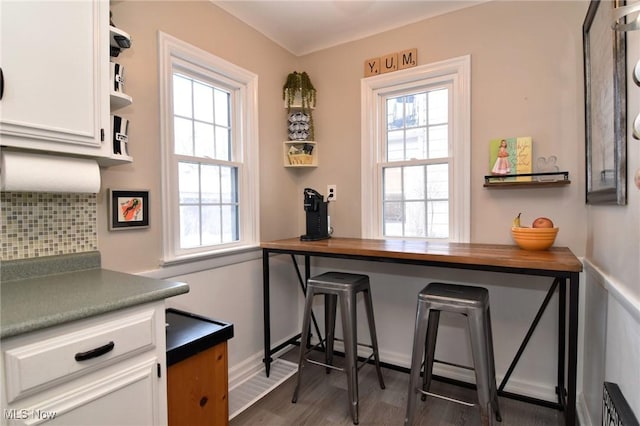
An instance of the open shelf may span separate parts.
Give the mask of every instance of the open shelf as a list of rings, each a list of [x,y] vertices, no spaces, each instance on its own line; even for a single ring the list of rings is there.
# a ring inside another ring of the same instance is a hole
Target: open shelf
[[[122,49],[130,48],[131,44],[131,38],[129,34],[122,30],[113,26],[110,26],[110,56],[114,57],[118,56]]]
[[[120,92],[112,91],[110,93],[110,105],[112,111],[118,109],[128,106],[132,103],[132,97],[126,94]]]
[[[125,164],[129,164],[133,162],[133,157],[125,155],[111,154],[111,157],[102,157],[97,160],[100,166],[106,167],[110,167]]]
[[[283,156],[284,166],[293,168],[316,167],[318,166],[317,148],[315,141],[285,141],[283,144]],[[289,150],[294,147],[301,149],[306,145],[311,145],[311,154],[300,154],[292,156],[289,155]]]
[[[485,182],[483,186],[486,188],[526,188],[559,187],[567,185],[571,183],[569,179],[569,172],[551,172],[537,173],[521,174],[499,175],[484,175]]]

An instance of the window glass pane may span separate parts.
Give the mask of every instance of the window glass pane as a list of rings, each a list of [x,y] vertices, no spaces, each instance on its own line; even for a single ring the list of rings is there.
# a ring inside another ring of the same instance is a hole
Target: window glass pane
[[[404,130],[394,131],[388,132],[387,137],[387,161],[400,161],[404,159]]]
[[[431,125],[444,123],[448,122],[448,89],[441,89],[429,92],[428,97],[428,103],[429,107],[428,114],[428,123]]]
[[[402,197],[402,169],[398,167],[391,167],[383,169],[384,191],[384,197],[385,201],[389,201],[400,200]]]
[[[194,119],[208,123],[213,123],[213,87],[194,81],[193,86],[194,108]]]
[[[422,127],[418,128],[410,129],[406,131],[406,149],[405,160],[416,159],[422,159],[426,158],[426,146],[427,142],[426,135],[426,129]]]
[[[202,245],[212,245],[222,243],[221,232],[221,209],[219,205],[212,206],[202,206]]]
[[[413,95],[413,107],[415,111],[415,115],[417,116],[417,121],[416,126],[426,126],[427,122],[427,113],[426,115],[427,107],[427,94],[428,93],[424,92]]]
[[[403,204],[400,202],[385,202],[383,206],[383,216],[384,236],[403,236]]]
[[[428,236],[432,238],[449,238],[449,205],[448,201],[434,201],[428,203]]]
[[[201,192],[202,190],[201,199],[203,204],[220,203],[220,166],[203,165],[201,174],[202,178],[201,185]]]
[[[173,111],[174,115],[190,118],[192,117],[192,97],[191,80],[177,74],[173,74]]]
[[[199,164],[180,162],[178,166],[179,184],[179,204],[197,204],[200,200],[200,193],[199,183],[200,179],[199,174]]]
[[[197,122],[194,123],[195,145],[195,156],[206,158],[214,158],[214,136],[213,132],[214,130],[213,125]]]
[[[422,201],[418,201],[414,202],[409,202],[405,203],[404,230],[404,236],[413,237],[426,237],[425,220],[425,203]]]
[[[440,125],[438,126],[434,126],[429,128],[428,147],[429,151],[428,158],[441,158],[449,156],[448,151],[448,125]]]
[[[193,155],[193,136],[192,121],[187,119],[177,118],[174,119],[174,139],[175,153],[182,155]]]
[[[430,199],[442,199],[447,200],[449,197],[448,190],[449,192],[448,171],[448,164],[440,164],[438,165],[433,165],[427,166],[428,197]]]
[[[228,161],[232,160],[230,153],[230,146],[231,142],[230,137],[230,132],[228,128],[216,126],[215,131],[215,158],[219,160]]]
[[[234,205],[222,205],[222,242],[230,242],[238,240],[237,217],[237,207]]]
[[[215,124],[217,125],[229,127],[230,125],[229,117],[230,105],[230,94],[226,92],[216,89],[214,94],[215,100]]]
[[[220,167],[221,175],[221,203],[235,203],[237,200],[236,168],[232,167]]]
[[[414,167],[406,167],[403,169],[404,195],[404,200],[424,200],[425,196],[425,166],[416,166]]]
[[[180,244],[181,248],[190,248],[200,246],[200,225],[199,206],[180,206]]]
[[[416,95],[409,95],[404,97],[405,105],[404,103],[405,123],[405,127],[409,128],[419,126],[419,117],[420,111],[419,107],[416,102],[417,98]]]
[[[404,97],[400,97],[396,98],[391,98],[387,99],[387,130],[399,129],[404,127]]]

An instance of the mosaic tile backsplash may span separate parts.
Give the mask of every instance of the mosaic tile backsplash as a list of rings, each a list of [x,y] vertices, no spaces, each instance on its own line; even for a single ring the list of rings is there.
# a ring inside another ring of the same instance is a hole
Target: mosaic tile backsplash
[[[14,260],[56,255],[79,253],[97,250],[97,201],[96,194],[18,192],[0,192],[1,229],[0,260]]]

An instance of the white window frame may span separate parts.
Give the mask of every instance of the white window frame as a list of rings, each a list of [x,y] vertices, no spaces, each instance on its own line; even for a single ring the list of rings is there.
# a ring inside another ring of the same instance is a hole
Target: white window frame
[[[362,238],[384,238],[382,222],[382,169],[379,164],[385,159],[386,121],[382,119],[385,106],[384,97],[411,86],[422,87],[429,85],[446,84],[451,86],[453,91],[451,110],[452,118],[449,172],[450,185],[449,210],[449,237],[446,241],[457,242],[470,242],[470,164],[471,68],[471,60],[470,55],[460,57],[367,78],[361,79],[361,196]]]
[[[163,266],[211,257],[240,253],[259,247],[259,216],[258,117],[258,76],[210,53],[162,32],[158,32],[158,41],[161,142],[162,164],[163,248]],[[180,233],[178,192],[177,159],[173,147],[173,71],[181,68],[191,69],[193,74],[197,74],[198,70],[218,75],[223,82],[234,87],[236,108],[230,114],[237,114],[235,121],[236,147],[234,153],[236,157],[233,162],[238,164],[239,240],[234,242],[220,245],[187,249],[179,249]]]

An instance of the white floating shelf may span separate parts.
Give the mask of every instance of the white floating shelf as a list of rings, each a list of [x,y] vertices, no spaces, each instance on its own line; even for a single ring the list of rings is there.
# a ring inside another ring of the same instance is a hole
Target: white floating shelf
[[[111,91],[110,96],[110,101],[111,109],[114,110],[122,108],[132,104],[132,97],[126,94],[119,92]]]
[[[122,49],[130,47],[131,43],[131,38],[129,34],[122,30],[114,26],[110,26],[110,46],[115,47]],[[125,45],[122,44],[129,44]]]

